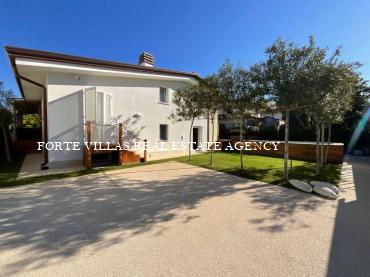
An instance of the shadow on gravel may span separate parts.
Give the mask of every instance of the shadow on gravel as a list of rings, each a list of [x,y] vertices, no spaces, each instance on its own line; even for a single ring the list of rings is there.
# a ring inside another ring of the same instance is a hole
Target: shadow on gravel
[[[62,258],[70,257],[83,248],[101,241],[104,235],[119,230],[112,237],[104,238],[104,243],[97,244],[100,249],[122,242],[137,234],[152,231],[159,235],[166,231],[158,224],[170,221],[178,216],[176,209],[194,209],[202,201],[215,197],[220,197],[239,192],[248,193],[252,198],[252,203],[267,211],[271,218],[255,219],[252,223],[261,225],[258,229],[262,231],[277,232],[284,231],[285,224],[291,224],[290,220],[298,209],[316,210],[324,200],[316,197],[308,197],[304,194],[290,191],[277,186],[263,183],[249,183],[244,179],[214,171],[206,171],[196,174],[187,173],[186,166],[179,168],[179,174],[166,180],[143,181],[139,175],[151,175],[155,172],[149,167],[144,167],[130,175],[130,171],[95,174],[21,187],[0,190],[0,257],[8,251],[26,248],[28,252],[14,260],[8,260],[1,270],[5,276],[46,266]],[[184,225],[198,217],[185,215],[181,220]],[[284,219],[281,224],[276,224],[276,219]],[[170,170],[163,164],[163,172]]]
[[[348,186],[351,190],[353,181],[356,193],[356,200],[349,202],[340,201],[338,207],[336,217],[327,275],[328,277],[347,276],[370,276],[370,181],[370,157],[349,157],[347,159],[348,164],[347,168],[343,173],[341,185],[344,189]]]
[[[295,213],[302,210],[307,211],[315,211],[320,209],[320,206],[329,201],[320,197],[292,189],[289,188],[279,189],[275,186],[271,186],[264,189],[252,192],[250,191],[246,192],[252,200],[252,202],[259,209],[267,211],[268,216],[255,218],[248,221],[251,223],[258,225],[258,230],[266,232],[275,233],[283,232],[288,228],[308,228],[307,224],[300,220],[295,215]]]
[[[175,179],[146,181],[126,177],[129,172],[123,173],[103,173],[31,185],[25,187],[0,189],[0,254],[23,247],[27,247],[27,253],[15,261],[8,260],[5,267],[0,270],[6,276],[28,269],[38,268],[51,263],[57,258],[71,256],[85,246],[100,241],[102,236],[110,231],[121,230],[125,231],[100,247],[104,247],[121,242],[131,236],[152,230],[157,223],[169,221],[176,217],[175,209],[194,209],[200,201],[210,198],[228,195],[247,188],[248,184],[241,188],[242,179],[213,171],[208,171],[201,174],[178,175]],[[151,171],[143,166],[139,174],[150,175]],[[183,219],[184,224],[194,219],[192,216]]]

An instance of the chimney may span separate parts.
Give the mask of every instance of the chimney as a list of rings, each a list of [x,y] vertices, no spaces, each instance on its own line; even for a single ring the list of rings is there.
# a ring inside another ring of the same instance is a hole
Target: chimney
[[[139,59],[139,64],[140,66],[144,66],[153,67],[154,65],[154,58],[152,54],[145,52],[144,52],[140,54]]]

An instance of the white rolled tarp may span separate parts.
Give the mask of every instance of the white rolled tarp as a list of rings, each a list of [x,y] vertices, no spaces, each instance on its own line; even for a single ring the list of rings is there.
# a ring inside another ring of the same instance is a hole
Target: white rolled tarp
[[[315,186],[326,187],[330,189],[335,193],[338,194],[339,192],[339,191],[338,187],[332,184],[325,182],[317,181],[313,181],[310,183],[314,188]]]
[[[306,192],[310,193],[312,192],[312,188],[309,184],[302,181],[297,180],[293,179],[290,179],[289,182],[291,185],[300,190]]]
[[[323,186],[318,186],[318,185],[313,187],[313,191],[318,194],[325,197],[332,199],[337,199],[337,195],[334,191],[327,187]]]

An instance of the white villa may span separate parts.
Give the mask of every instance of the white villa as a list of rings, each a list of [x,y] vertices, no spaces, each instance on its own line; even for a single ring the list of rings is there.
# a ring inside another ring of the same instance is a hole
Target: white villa
[[[175,121],[169,117],[177,109],[171,101],[174,91],[184,85],[197,82],[200,78],[196,73],[182,72],[154,67],[154,60],[152,54],[144,53],[140,55],[138,65],[87,58],[22,48],[5,47],[8,56],[23,99],[19,100],[37,106],[41,120],[42,138],[44,142],[86,141],[86,123],[91,121],[93,130],[91,138],[115,142],[118,142],[118,124],[123,123],[123,141],[136,139],[141,140],[146,139],[151,145],[161,141],[166,145],[173,141],[182,142],[192,141],[198,143],[210,140],[208,119],[197,119],[194,124],[193,137],[189,139],[190,122],[184,121]],[[83,157],[83,151],[60,151],[44,149],[42,167],[47,168],[57,162],[82,161]],[[150,158],[156,153],[148,153]]]

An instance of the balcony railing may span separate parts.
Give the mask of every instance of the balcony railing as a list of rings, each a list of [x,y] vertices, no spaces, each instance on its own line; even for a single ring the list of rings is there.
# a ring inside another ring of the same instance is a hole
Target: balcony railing
[[[125,130],[125,134],[136,140],[144,142],[144,160],[147,161],[147,144],[146,146],[147,140],[145,139],[141,139],[136,135],[129,130],[125,128],[122,123],[114,125],[108,124],[99,124],[89,121],[87,121],[85,125],[85,141],[89,144],[95,142],[102,142],[102,145],[106,145],[108,142],[111,146],[119,144],[122,148],[124,147],[123,140],[123,130]]]
[[[116,125],[104,124],[99,124],[87,121],[85,125],[85,132],[86,136],[85,141],[90,142],[98,142],[116,144],[119,142],[119,132],[120,124]]]

